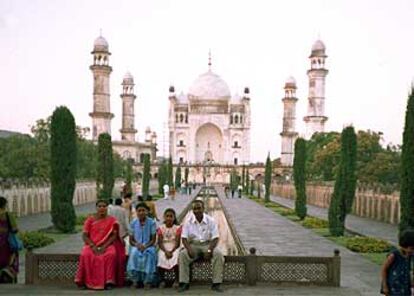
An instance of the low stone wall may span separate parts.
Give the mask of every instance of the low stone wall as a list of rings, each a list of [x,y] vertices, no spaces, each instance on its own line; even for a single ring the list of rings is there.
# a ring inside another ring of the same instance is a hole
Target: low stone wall
[[[50,211],[51,206],[50,193],[50,187],[48,183],[43,185],[34,186],[22,185],[12,185],[11,188],[0,188],[0,196],[4,196],[8,201],[8,210],[14,213],[18,217],[46,212]],[[77,182],[73,200],[74,205],[78,205],[96,201],[96,181],[84,181],[82,182]],[[122,184],[122,181],[116,181],[114,188],[114,192],[120,192]]]
[[[394,224],[398,224],[400,219],[400,212],[399,193],[385,194],[376,192],[372,190],[359,189],[356,190],[356,195],[353,207],[353,214],[359,216]],[[307,202],[308,204],[328,209],[333,191],[333,185],[329,185],[307,184]],[[271,194],[294,200],[296,195],[294,185],[291,183],[272,183]]]

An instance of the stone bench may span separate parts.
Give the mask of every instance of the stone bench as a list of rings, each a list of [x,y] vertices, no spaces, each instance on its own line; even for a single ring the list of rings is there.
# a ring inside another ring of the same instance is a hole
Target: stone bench
[[[224,283],[239,283],[251,285],[258,283],[274,283],[278,284],[287,283],[301,285],[336,286],[340,285],[340,261],[339,251],[335,249],[334,256],[330,257],[290,257],[268,256],[256,256],[252,251],[250,255],[236,256],[225,256],[224,279]],[[28,251],[26,254],[26,284],[46,284],[73,283],[75,274],[78,266],[79,254],[55,254],[39,253]],[[211,283],[212,273],[210,262],[201,260],[193,263],[191,267],[191,281],[199,283]],[[168,275],[169,279],[174,279],[174,273]]]

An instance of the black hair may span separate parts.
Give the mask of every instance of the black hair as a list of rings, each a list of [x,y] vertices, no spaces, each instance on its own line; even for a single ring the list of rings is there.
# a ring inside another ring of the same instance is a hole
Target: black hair
[[[132,198],[132,194],[133,193],[129,192],[125,194],[124,198]]]
[[[139,208],[144,208],[148,211],[150,211],[149,207],[143,202],[141,202],[137,204],[135,208],[137,211],[138,209]]]
[[[0,197],[0,208],[3,209],[6,207],[7,203],[7,199],[5,197],[1,196]]]
[[[111,206],[113,204],[113,200],[114,199],[110,198],[109,197],[108,202]]]
[[[116,198],[115,201],[115,205],[119,205],[118,206],[122,205],[122,199],[120,198]]]
[[[139,202],[143,202],[144,200],[142,195],[138,195],[137,198],[137,199]]]
[[[109,205],[108,200],[104,199],[99,199],[96,201],[96,205],[97,207],[99,203],[105,203],[107,207]]]
[[[192,205],[194,205],[196,203],[200,203],[202,205],[203,209],[205,208],[204,201],[199,199],[195,199],[192,201]]]
[[[404,248],[410,247],[414,247],[414,229],[407,229],[400,234],[399,239],[399,245]]]
[[[148,201],[152,201],[152,195],[149,195],[148,193],[146,200]]]
[[[173,224],[175,225],[179,225],[176,214],[175,210],[172,208],[168,208],[164,211],[164,215],[163,213],[164,217],[167,213],[172,213],[174,215],[174,219]],[[164,222],[165,224],[165,221]]]

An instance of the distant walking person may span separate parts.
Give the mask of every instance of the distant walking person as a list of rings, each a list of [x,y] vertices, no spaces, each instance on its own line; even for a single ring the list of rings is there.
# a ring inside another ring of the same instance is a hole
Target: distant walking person
[[[9,214],[7,210],[7,199],[3,197],[0,197],[0,283],[17,283],[17,276],[19,269],[18,255],[18,251],[13,249],[9,242],[8,238],[10,232],[14,233],[18,232],[16,221],[13,215]]]
[[[238,198],[242,198],[242,190],[243,188],[240,184],[238,187]]]
[[[412,295],[411,290],[411,276],[412,272],[411,267],[411,263],[413,258],[414,248],[414,230],[408,230],[403,232],[400,236],[398,249],[394,248],[391,251],[383,265],[381,272],[382,284],[381,293],[388,296],[401,295]]]

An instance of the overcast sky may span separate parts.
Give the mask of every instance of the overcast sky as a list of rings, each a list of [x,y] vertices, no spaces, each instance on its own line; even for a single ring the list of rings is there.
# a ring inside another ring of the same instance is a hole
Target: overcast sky
[[[111,111],[116,115],[112,122],[113,139],[120,139],[121,113],[121,82],[126,70],[133,74],[136,84],[136,124],[139,140],[143,139],[146,125],[156,131],[162,154],[163,124],[167,119],[169,85],[173,84],[178,92],[182,90],[186,93],[194,80],[208,69],[208,50],[212,52],[212,70],[227,82],[232,93],[242,93],[244,86],[250,87],[252,112],[251,147],[251,161],[264,161],[269,150],[273,159],[280,156],[281,141],[283,85],[287,77],[291,75],[297,79],[297,129],[302,134],[305,130],[303,122],[307,105],[308,81],[306,73],[310,66],[308,58],[313,42],[320,38],[327,47],[326,114],[329,118],[325,129],[340,131],[344,125],[352,123],[357,129],[368,129],[384,132],[384,143],[400,144],[407,97],[414,71],[414,0],[370,1],[355,0],[251,1],[229,0],[147,1],[75,1],[0,0],[0,129],[28,132],[37,119],[49,116],[57,105],[66,105],[71,109],[78,125],[91,127],[91,120],[88,114],[92,109],[92,74],[88,68],[92,61],[91,50],[100,30],[108,42],[111,54],[110,65],[114,68],[111,77]]]

